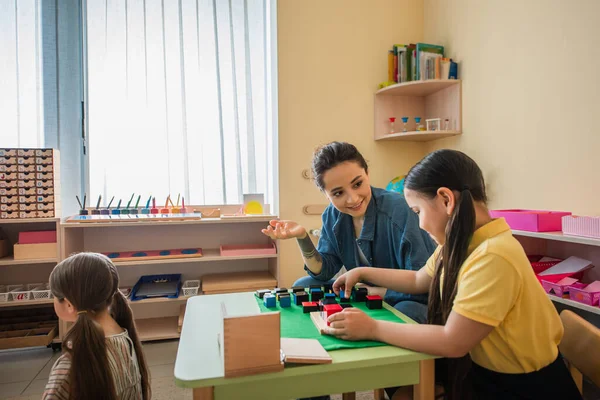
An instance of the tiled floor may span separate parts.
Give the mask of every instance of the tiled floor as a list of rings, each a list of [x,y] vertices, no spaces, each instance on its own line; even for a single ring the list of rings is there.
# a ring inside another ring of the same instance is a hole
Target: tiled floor
[[[39,400],[45,386],[50,370],[60,353],[44,348],[37,348],[24,350],[4,351],[0,352],[0,399],[23,400]],[[176,387],[173,378],[174,364],[177,350],[178,340],[144,344],[144,348],[152,379],[153,399],[162,400],[192,400],[191,391],[186,390]]]
[[[22,350],[0,351],[0,399],[21,400],[39,400],[45,386],[50,370],[60,353],[44,348]],[[177,340],[170,341],[156,342],[144,344],[144,350],[151,374],[152,400],[192,400],[191,391],[182,389],[175,386],[173,374],[178,342]],[[364,392],[357,395],[357,400],[373,400],[372,392]],[[332,400],[341,400],[341,395],[332,396]]]

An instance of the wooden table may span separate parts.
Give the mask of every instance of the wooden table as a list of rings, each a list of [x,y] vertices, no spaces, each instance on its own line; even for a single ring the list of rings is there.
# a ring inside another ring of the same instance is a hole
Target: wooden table
[[[225,379],[223,361],[218,342],[223,329],[220,304],[225,303],[229,315],[248,315],[260,312],[253,293],[238,293],[194,297],[188,300],[174,371],[177,386],[193,389],[194,400],[231,399],[287,399],[316,396],[332,393],[344,393],[396,386],[415,385],[414,399],[429,400],[434,398],[434,356],[390,346],[330,351],[332,364],[287,367],[280,372]],[[411,321],[393,308],[387,307],[405,320]]]

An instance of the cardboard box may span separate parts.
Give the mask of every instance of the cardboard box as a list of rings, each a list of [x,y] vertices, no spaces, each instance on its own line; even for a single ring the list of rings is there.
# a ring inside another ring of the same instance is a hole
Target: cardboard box
[[[28,244],[20,244],[18,243],[14,245],[14,259],[17,260],[36,259],[53,258],[57,258],[57,243],[50,243]]]

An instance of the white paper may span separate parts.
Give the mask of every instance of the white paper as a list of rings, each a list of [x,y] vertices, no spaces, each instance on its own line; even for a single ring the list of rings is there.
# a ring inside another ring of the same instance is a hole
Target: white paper
[[[565,260],[546,270],[539,274],[541,276],[561,274],[570,273],[574,273],[588,269],[592,267],[591,261],[583,259],[578,257],[572,256]]]

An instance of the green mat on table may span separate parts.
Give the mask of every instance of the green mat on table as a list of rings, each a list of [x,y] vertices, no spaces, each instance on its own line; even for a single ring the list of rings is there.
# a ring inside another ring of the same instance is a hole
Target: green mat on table
[[[269,308],[265,307],[263,301],[255,296],[261,312],[279,311],[281,320],[281,337],[290,338],[296,338],[317,339],[327,351],[342,349],[349,349],[384,346],[384,343],[373,341],[348,341],[327,335],[321,335],[310,318],[310,314],[303,312],[302,306],[298,306],[292,303],[291,307],[287,308],[280,307],[278,302],[276,308]],[[404,321],[387,309],[371,310],[366,307],[365,303],[356,302],[352,302],[353,307],[357,308],[365,312],[374,319],[395,322],[404,323]]]

